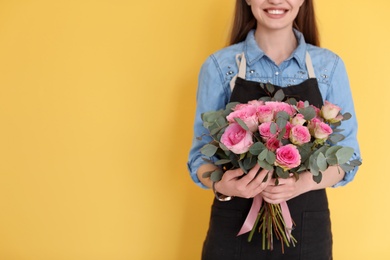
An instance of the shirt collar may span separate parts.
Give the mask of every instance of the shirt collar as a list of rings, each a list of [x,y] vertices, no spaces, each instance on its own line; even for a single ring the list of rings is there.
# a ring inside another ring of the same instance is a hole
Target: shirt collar
[[[249,66],[253,64],[262,58],[267,55],[260,48],[257,43],[255,39],[255,30],[251,30],[248,34],[244,43],[244,52]],[[294,58],[302,69],[305,69],[306,65],[305,64],[305,60],[307,45],[305,41],[304,37],[302,33],[294,29],[294,33],[296,37],[298,42],[298,46],[287,60]]]

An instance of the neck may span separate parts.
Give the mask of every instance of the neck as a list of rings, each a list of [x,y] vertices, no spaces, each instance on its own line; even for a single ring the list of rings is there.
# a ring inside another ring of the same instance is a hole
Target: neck
[[[294,34],[292,28],[288,28],[281,30],[268,30],[257,27],[255,34],[256,41],[260,48],[264,51],[267,56],[271,59],[278,65],[288,58],[297,47],[297,41]]]

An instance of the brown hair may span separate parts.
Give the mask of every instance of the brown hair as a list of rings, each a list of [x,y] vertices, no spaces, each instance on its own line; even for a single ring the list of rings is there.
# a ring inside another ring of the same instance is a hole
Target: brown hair
[[[246,36],[250,30],[255,29],[257,25],[257,21],[253,15],[250,7],[245,0],[236,0],[235,12],[233,24],[230,36],[230,45],[240,42],[245,40]],[[293,23],[293,27],[301,32],[304,36],[306,42],[316,46],[320,46],[319,35],[315,15],[313,0],[304,0],[304,2],[300,8],[298,14]]]

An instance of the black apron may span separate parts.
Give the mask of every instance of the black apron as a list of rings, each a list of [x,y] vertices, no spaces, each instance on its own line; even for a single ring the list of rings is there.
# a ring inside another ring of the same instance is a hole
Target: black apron
[[[275,238],[273,251],[262,249],[262,235],[256,231],[251,242],[247,241],[249,232],[238,237],[237,235],[249,211],[253,199],[245,199],[236,197],[226,203],[214,199],[212,207],[209,228],[202,252],[202,260],[260,260],[264,259],[313,260],[327,260],[332,259],[332,239],[330,217],[327,198],[325,189],[305,193],[287,202],[292,218],[296,225],[291,234],[298,240],[295,246],[285,247],[282,255],[281,242]],[[306,52],[306,65],[310,78],[298,85],[283,87],[284,94],[289,97],[294,97],[298,100],[307,101],[320,108],[323,102],[314,73],[309,54]],[[259,82],[245,80],[246,61],[244,55],[242,55],[239,75],[236,79],[234,88],[231,95],[230,102],[236,101],[243,103],[268,95],[260,86]],[[276,91],[282,87],[274,85]]]

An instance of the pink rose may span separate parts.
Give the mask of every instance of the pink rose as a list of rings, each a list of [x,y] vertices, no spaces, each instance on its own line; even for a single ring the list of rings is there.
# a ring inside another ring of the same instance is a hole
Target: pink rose
[[[300,101],[297,102],[296,106],[298,109],[303,108],[305,108],[305,102],[304,102],[300,100]]]
[[[234,111],[236,111],[244,109],[249,106],[251,105],[245,104],[240,104],[242,103],[238,104],[231,109]]]
[[[324,102],[326,103],[322,106],[321,111],[322,117],[327,120],[333,123],[334,122],[339,122],[343,118],[339,113],[341,110],[341,108],[327,101]]]
[[[308,128],[311,134],[314,135],[314,129],[316,128],[317,124],[321,123],[322,122],[321,119],[317,118],[313,118],[313,119],[309,121],[308,126]]]
[[[260,123],[269,122],[271,122],[274,118],[274,111],[272,107],[267,105],[261,105],[256,108],[258,117]]]
[[[258,119],[255,106],[248,105],[247,106],[243,106],[228,115],[226,118],[229,123],[235,123],[235,118],[238,118],[242,120],[252,132],[256,132],[258,125]]]
[[[273,151],[273,152],[277,149],[282,145],[281,141],[274,137],[272,137],[268,139],[265,144],[268,150]]]
[[[291,130],[293,126],[290,122],[287,122],[285,127],[286,131],[284,135],[283,134],[283,139],[288,139],[290,135]],[[279,130],[278,132],[280,132]]]
[[[261,105],[264,105],[264,101],[258,100],[251,100],[253,101],[249,101],[248,104],[253,106],[257,107]]]
[[[277,133],[273,134],[274,133],[271,133],[270,127],[272,122],[267,122],[260,124],[260,126],[258,128],[260,135],[264,140],[268,140],[269,138],[274,137],[278,134]]]
[[[229,150],[236,154],[241,154],[247,152],[252,144],[253,144],[252,136],[252,132],[248,131],[247,131],[241,127],[238,123],[231,123],[225,130],[225,131],[221,137],[221,143],[225,145]]]
[[[294,116],[291,120],[291,124],[294,125],[302,125],[307,121],[303,118],[305,117],[301,114],[296,114],[295,117]]]
[[[288,144],[277,149],[276,152],[276,156],[275,165],[280,167],[285,171],[299,166],[301,162],[301,157],[298,150],[296,146],[291,144]]]
[[[331,127],[327,124],[323,122],[318,122],[320,123],[317,123],[313,131],[313,134],[315,138],[324,140],[328,138],[330,134],[332,134],[333,131]]]
[[[293,106],[289,104],[284,102],[272,101],[267,101],[266,104],[267,105],[272,107],[274,111],[274,113],[281,112],[279,111],[284,111],[290,115],[291,116],[295,114],[296,112],[296,111]]]
[[[299,146],[309,142],[311,140],[311,136],[308,128],[304,126],[300,125],[296,125],[294,126],[293,126],[290,132],[290,136],[289,138],[292,143]]]

